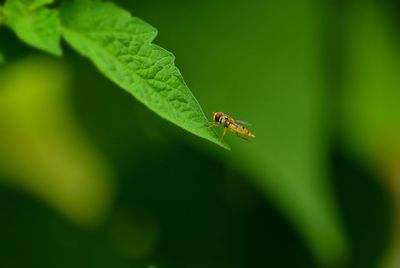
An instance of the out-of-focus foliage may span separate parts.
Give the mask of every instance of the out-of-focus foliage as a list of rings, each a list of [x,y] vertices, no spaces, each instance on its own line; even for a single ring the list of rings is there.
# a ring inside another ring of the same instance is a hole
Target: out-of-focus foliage
[[[232,164],[241,168],[252,174],[257,185],[284,210],[302,232],[319,257],[326,261],[341,258],[346,250],[336,214],[327,185],[326,158],[324,151],[328,145],[325,133],[326,124],[320,124],[325,117],[323,107],[326,100],[319,76],[320,54],[319,29],[316,22],[318,14],[312,5],[301,2],[291,6],[286,3],[267,3],[255,1],[252,8],[245,3],[239,4],[229,10],[229,16],[234,17],[254,12],[253,8],[260,12],[253,14],[254,18],[247,21],[220,21],[219,17],[224,5],[208,13],[206,25],[214,28],[209,38],[201,39],[197,38],[195,33],[201,30],[202,25],[198,25],[197,21],[201,19],[201,12],[191,22],[189,29],[195,29],[192,34],[184,32],[195,46],[193,50],[204,49],[202,55],[194,59],[205,70],[202,77],[191,79],[194,88],[210,88],[215,94],[209,94],[203,90],[195,91],[201,102],[206,103],[208,110],[218,108],[231,114],[251,121],[257,138],[253,146],[236,140],[230,139],[235,149],[230,160]],[[238,29],[244,31],[251,27],[255,33],[263,33],[264,37],[258,42],[253,42],[253,35],[248,34],[239,39],[235,39]],[[220,42],[234,42],[236,46],[228,45],[213,49],[214,43],[209,42],[210,38],[215,38]],[[247,56],[237,64],[237,57],[230,57],[236,53],[243,53]],[[294,19],[286,22],[286,17],[278,16],[281,11]],[[262,25],[275,25],[274,28],[263,29]],[[219,38],[214,36],[219,32],[225,32]],[[210,61],[217,61],[209,66]]]
[[[330,126],[323,122],[327,118],[325,89],[321,80],[321,33],[318,24],[319,10],[315,8],[313,1],[292,2],[293,4],[258,1],[254,1],[251,7],[245,2],[236,5],[229,10],[229,16],[234,17],[255,12],[253,19],[221,21],[219,15],[223,10],[223,5],[209,10],[205,25],[213,25],[213,32],[224,32],[223,36],[213,37],[221,43],[225,40],[233,44],[213,49],[214,43],[207,42],[211,37],[203,39],[196,39],[194,50],[204,48],[203,55],[195,59],[204,69],[200,84],[192,88],[209,88],[214,94],[207,94],[207,90],[195,91],[202,103],[206,103],[209,110],[217,108],[250,121],[257,138],[252,146],[239,140],[229,139],[235,149],[229,158],[229,162],[252,176],[255,185],[277,204],[292,221],[321,261],[327,263],[343,260],[346,254],[346,246],[329,183],[327,156],[329,145],[326,128]],[[201,19],[201,12],[191,20],[190,28],[194,28],[193,34],[185,33],[188,38],[195,39],[200,27],[196,29],[197,21]],[[253,29],[253,34],[248,34],[236,39],[238,28],[244,33],[246,29]],[[238,64],[234,53],[246,55]],[[258,42],[254,42],[254,33],[264,36]],[[276,25],[266,29],[262,25]],[[198,81],[195,76],[193,83]],[[207,65],[216,59],[215,63]],[[286,16],[281,16],[282,11]]]
[[[227,134],[226,139],[233,151],[227,151],[201,140],[162,120],[98,73],[92,65],[65,46],[64,57],[56,62],[43,61],[42,56],[31,58],[32,50],[22,46],[8,29],[0,29],[0,44],[8,60],[0,69],[0,112],[0,127],[3,121],[0,179],[4,182],[0,190],[0,210],[5,221],[0,221],[0,266],[9,267],[226,267],[398,267],[399,232],[400,196],[398,192],[400,120],[398,65],[399,49],[397,36],[400,20],[393,3],[374,1],[325,2],[309,0],[283,2],[255,0],[247,1],[120,1],[116,4],[155,26],[160,32],[157,42],[177,55],[177,63],[194,94],[208,114],[219,110],[253,123],[250,129],[257,137],[252,144]],[[85,49],[73,44],[79,36],[67,37],[67,41],[99,66],[95,56],[108,54],[94,49],[97,43],[106,44],[106,40],[87,30],[86,35],[96,36],[95,42],[85,41]],[[80,12],[72,12],[67,16],[74,19],[74,28],[84,29],[84,19],[75,22]],[[90,9],[94,22],[98,12],[114,14],[116,6],[109,9]],[[111,21],[99,19],[93,26],[103,31]],[[73,170],[86,170],[86,180],[72,174]],[[98,223],[89,230],[75,223]],[[68,181],[75,186],[82,182],[91,187],[68,187]],[[133,16],[121,11],[117,20]],[[58,9],[62,0],[50,7]]]
[[[399,160],[400,154],[400,111],[399,107],[400,93],[400,78],[399,74],[400,66],[399,41],[393,19],[389,16],[376,4],[367,4],[353,11],[348,35],[349,45],[348,71],[346,73],[347,82],[346,89],[343,93],[344,109],[343,113],[348,117],[343,122],[350,145],[357,150],[359,155],[364,157],[385,169]]]
[[[3,64],[5,61],[5,59],[3,54],[0,50],[0,64]]]
[[[341,97],[344,103],[343,113],[348,119],[343,121],[345,137],[354,154],[365,161],[372,164],[376,171],[388,186],[388,190],[392,194],[397,213],[392,244],[392,252],[386,261],[385,267],[400,267],[400,230],[399,226],[400,222],[400,108],[399,104],[400,98],[400,59],[399,40],[394,17],[390,16],[377,4],[370,3],[354,9],[349,25],[348,42],[349,51],[348,68],[346,76],[348,82]]]
[[[1,182],[34,194],[58,209],[68,217],[81,224],[93,224],[103,217],[108,210],[113,191],[113,183],[110,170],[107,163],[78,128],[70,113],[71,109],[68,100],[68,76],[65,69],[59,63],[34,58],[9,65],[0,73],[0,138],[0,172],[9,176],[9,180]]]

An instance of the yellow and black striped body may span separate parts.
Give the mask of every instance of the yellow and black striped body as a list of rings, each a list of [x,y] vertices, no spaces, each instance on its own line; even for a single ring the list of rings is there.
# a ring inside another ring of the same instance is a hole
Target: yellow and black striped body
[[[239,134],[247,136],[253,138],[255,138],[255,135],[250,132],[249,130],[242,126],[234,122],[231,122],[228,126],[229,130],[230,130],[235,133],[239,133]]]

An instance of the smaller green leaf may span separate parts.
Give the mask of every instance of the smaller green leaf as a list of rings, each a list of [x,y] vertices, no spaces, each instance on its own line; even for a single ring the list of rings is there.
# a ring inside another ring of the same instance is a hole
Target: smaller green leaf
[[[7,0],[4,6],[4,13],[7,25],[12,28],[20,39],[30,45],[36,48],[41,49],[56,55],[61,55],[60,40],[61,30],[58,11],[47,9],[43,5],[53,2],[50,0],[38,0],[34,1],[30,0]]]
[[[0,65],[4,63],[5,61],[4,55],[0,50]]]
[[[221,143],[213,130],[207,127],[208,121],[195,97],[191,93],[178,69],[174,64],[174,55],[160,47],[152,44],[157,32],[155,28],[141,20],[132,16],[126,11],[110,3],[89,0],[68,2],[60,10],[63,37],[72,47],[83,55],[91,59],[99,70],[106,76],[122,88],[126,90],[160,116],[165,119],[196,135],[211,141],[228,149],[227,145]]]
[[[36,0],[29,6],[29,10],[33,11],[34,10],[39,7],[43,6],[47,4],[50,4],[54,2],[54,0]]]
[[[77,223],[88,226],[92,226],[100,222],[107,213],[113,198],[114,180],[113,172],[106,159],[96,149],[80,128],[73,115],[69,101],[69,73],[60,62],[38,57],[34,57],[11,62],[2,68],[0,74],[0,186],[7,185],[32,194],[57,210],[67,218]]]
[[[2,6],[0,6],[0,27],[5,21],[4,10]]]

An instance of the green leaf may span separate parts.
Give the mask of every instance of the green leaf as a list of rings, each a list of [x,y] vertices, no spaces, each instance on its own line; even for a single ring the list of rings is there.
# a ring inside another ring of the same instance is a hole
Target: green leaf
[[[175,66],[173,54],[151,43],[157,34],[156,29],[139,19],[132,16],[127,12],[111,3],[103,3],[99,1],[77,1],[64,5],[61,10],[62,34],[68,43],[83,55],[91,59],[100,71],[106,76],[122,88],[126,90],[160,116],[194,134],[227,148],[228,147],[220,142],[214,131],[206,126],[208,122],[199,104],[186,85],[179,71]]]
[[[61,30],[58,11],[53,10],[43,7],[44,4],[52,2],[51,1],[41,0],[7,0],[4,6],[4,14],[6,18],[6,24],[15,31],[18,37],[23,41],[36,48],[41,49],[56,55],[61,55],[60,40]]]
[[[3,54],[0,50],[0,65],[4,63],[5,61],[5,59]]]
[[[351,9],[352,11],[347,29],[348,33],[347,55],[349,59],[347,67],[347,78],[342,97],[343,102],[342,109],[343,114],[342,125],[343,135],[348,146],[357,159],[361,160],[380,177],[390,196],[392,203],[393,220],[390,240],[383,259],[378,267],[399,267],[400,259],[399,255],[400,249],[400,195],[398,186],[400,182],[400,108],[399,104],[400,96],[400,55],[398,35],[395,21],[387,11],[381,7],[379,2],[369,2]]]
[[[38,57],[31,57],[11,63],[2,68],[0,75],[0,183],[28,192],[50,205],[72,221],[85,225],[95,225],[107,214],[113,195],[113,172],[105,158],[98,151],[73,117],[72,106],[70,101],[69,74],[59,61],[51,61],[46,58]]]
[[[0,26],[5,22],[4,9],[1,5],[0,8]]]
[[[345,120],[340,120],[343,124],[345,137],[355,152],[365,160],[373,162],[377,165],[394,163],[393,158],[400,156],[400,108],[399,104],[400,96],[400,62],[398,41],[395,37],[396,31],[389,16],[375,4],[364,5],[360,12],[353,12],[350,23],[349,46],[350,57],[345,95],[343,96],[344,104]]]
[[[39,7],[43,6],[47,4],[50,4],[54,2],[54,0],[35,0],[30,4],[29,9],[30,11],[34,10]]]

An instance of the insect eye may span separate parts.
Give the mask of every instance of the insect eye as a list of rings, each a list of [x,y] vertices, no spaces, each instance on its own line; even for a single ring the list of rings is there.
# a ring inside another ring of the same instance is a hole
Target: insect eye
[[[222,113],[219,112],[215,114],[214,119],[216,122],[219,122],[220,118],[222,114]]]

